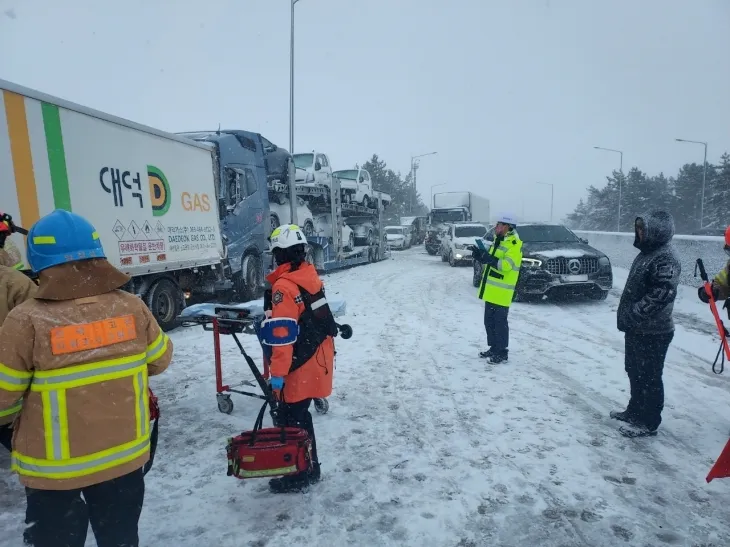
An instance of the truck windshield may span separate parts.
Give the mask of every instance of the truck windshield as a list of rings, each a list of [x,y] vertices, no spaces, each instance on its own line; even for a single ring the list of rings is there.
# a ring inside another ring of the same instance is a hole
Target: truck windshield
[[[386,228],[385,231],[387,234],[391,234],[402,235],[404,230],[401,228]]]
[[[463,211],[459,210],[445,210],[441,211],[435,211],[431,213],[432,223],[456,222],[465,220]]]
[[[486,228],[481,226],[456,226],[455,229],[455,237],[459,238],[474,237],[483,237],[486,233]]]
[[[355,181],[357,180],[358,170],[344,170],[340,171],[336,171],[333,175],[341,179],[351,180]]]
[[[313,166],[313,160],[314,154],[294,154],[293,157],[295,167],[303,169],[307,169]]]
[[[517,225],[517,232],[523,242],[576,242],[580,240],[570,231],[566,227],[553,225],[531,225],[521,226]]]

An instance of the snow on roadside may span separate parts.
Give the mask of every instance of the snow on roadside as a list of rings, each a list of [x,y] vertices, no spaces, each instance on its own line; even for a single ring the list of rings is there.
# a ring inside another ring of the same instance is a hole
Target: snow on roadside
[[[730,544],[730,528],[725,509],[730,501],[730,481],[703,482],[730,432],[728,378],[712,374],[709,365],[716,347],[711,316],[691,288],[681,288],[677,306],[677,334],[668,355],[665,378],[667,407],[659,437],[629,441],[619,436],[607,412],[626,404],[628,385],[623,368],[623,336],[616,330],[615,311],[626,271],[615,269],[616,287],[605,302],[515,304],[510,311],[511,351],[509,364],[492,367],[475,356],[485,345],[482,303],[476,299],[469,268],[453,268],[415,248],[382,262],[326,276],[328,295],[345,297],[354,337],[339,343],[335,387],[329,414],[314,416],[323,468],[323,481],[302,495],[269,495],[265,481],[238,481],[225,475],[224,438],[251,427],[260,402],[236,396],[233,415],[219,414],[215,403],[211,334],[195,328],[174,331],[175,361],[166,374],[150,380],[163,405],[159,453],[148,479],[148,493],[141,523],[141,545],[288,545],[539,546],[576,546]],[[22,525],[23,497],[15,479],[0,475],[1,525],[9,534],[0,547],[16,546]],[[223,338],[226,382],[252,378],[231,339]],[[244,336],[244,346],[260,362],[260,349],[252,336]],[[13,485],[3,497],[3,480]]]

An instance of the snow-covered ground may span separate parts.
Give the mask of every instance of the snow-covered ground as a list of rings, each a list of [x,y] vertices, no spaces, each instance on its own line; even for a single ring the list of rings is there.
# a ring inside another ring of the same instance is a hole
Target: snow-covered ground
[[[705,476],[730,435],[730,379],[712,374],[710,364],[718,347],[711,316],[692,288],[682,288],[675,312],[678,328],[665,365],[666,405],[659,437],[628,441],[617,433],[618,423],[608,419],[608,410],[624,408],[629,387],[623,368],[623,340],[615,325],[615,309],[627,271],[616,269],[616,287],[605,302],[514,304],[510,313],[511,351],[508,365],[488,365],[476,355],[485,345],[481,303],[476,299],[469,268],[452,268],[418,248],[395,254],[391,260],[326,276],[328,295],[344,296],[355,335],[348,341],[339,340],[335,387],[328,415],[314,415],[324,480],[304,494],[271,495],[264,480],[240,481],[226,476],[225,438],[252,427],[259,401],[235,396],[233,415],[219,414],[215,401],[211,335],[197,328],[174,331],[175,359],[167,373],[151,381],[162,402],[161,440],[155,465],[148,477],[146,502],[141,523],[141,545],[222,546],[304,545],[545,547],[637,545],[730,545],[730,480],[705,484]],[[25,500],[15,478],[0,470],[0,547],[19,546]],[[224,340],[227,380],[251,377],[231,340]],[[253,337],[245,337],[246,346],[258,360],[261,353]],[[0,469],[7,469],[7,457],[0,453]]]

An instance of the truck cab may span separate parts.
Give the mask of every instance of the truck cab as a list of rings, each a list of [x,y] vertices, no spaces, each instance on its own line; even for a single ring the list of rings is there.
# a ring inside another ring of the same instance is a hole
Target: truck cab
[[[239,130],[223,130],[219,131],[179,133],[179,135],[198,141],[212,143],[215,147],[215,156],[217,160],[218,202],[222,233],[228,249],[228,261],[236,290],[243,301],[256,299],[263,285],[264,264],[269,263],[267,239],[270,231],[270,208],[268,196],[264,143],[260,134]]]

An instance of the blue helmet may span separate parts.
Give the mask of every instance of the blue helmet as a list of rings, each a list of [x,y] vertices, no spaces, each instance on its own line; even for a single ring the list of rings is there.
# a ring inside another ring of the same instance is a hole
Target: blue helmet
[[[54,266],[74,261],[96,258],[106,258],[99,236],[93,225],[81,216],[61,209],[58,209],[38,220],[30,229],[27,238],[27,256],[31,269],[37,273]]]

